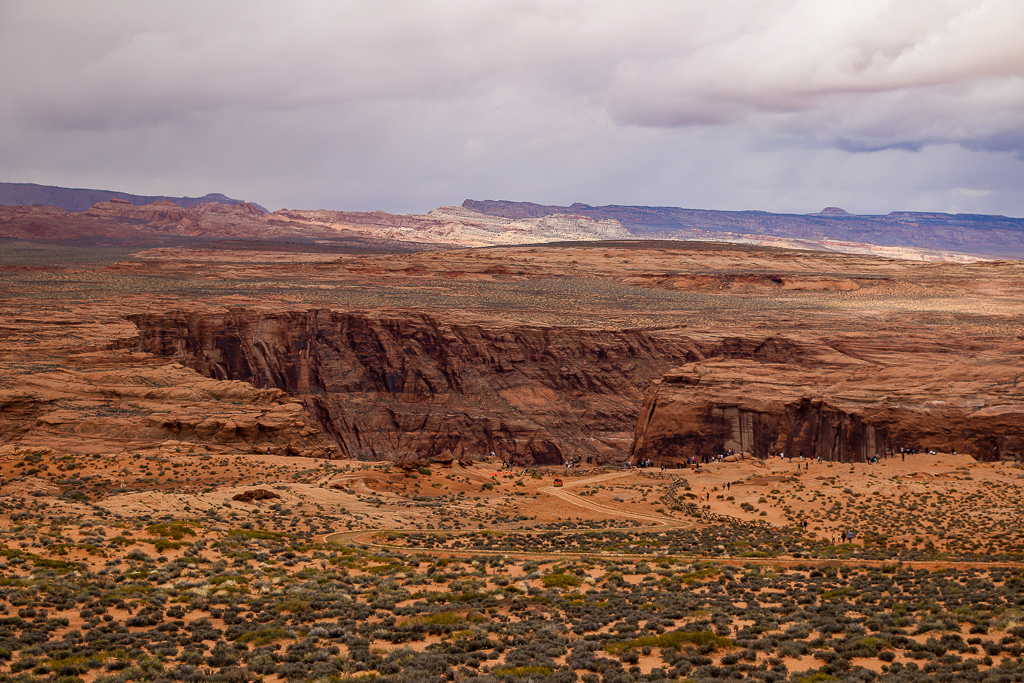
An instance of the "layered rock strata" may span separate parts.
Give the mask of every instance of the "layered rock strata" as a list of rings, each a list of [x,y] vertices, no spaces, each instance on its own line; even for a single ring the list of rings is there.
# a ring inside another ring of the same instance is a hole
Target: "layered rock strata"
[[[148,351],[183,362],[208,377],[276,388],[298,398],[346,456],[404,461],[430,457],[478,459],[489,454],[521,462],[551,464],[586,455],[608,463],[650,457],[663,461],[732,449],[763,456],[780,451],[833,460],[861,460],[898,446],[959,450],[986,459],[1018,457],[1024,434],[1024,369],[1018,349],[1002,347],[954,348],[947,338],[900,340],[853,333],[830,339],[796,335],[734,336],[675,328],[614,330],[567,328],[397,310],[368,312],[321,309],[278,311],[212,308],[133,316]]]
[[[680,328],[657,330],[600,330],[513,323],[494,319],[472,320],[405,311],[356,312],[321,309],[263,313],[250,309],[207,309],[131,316],[139,328],[145,351],[176,359],[213,378],[242,380],[260,387],[276,387],[302,400],[325,432],[334,437],[345,456],[402,461],[445,456],[467,461],[491,455],[524,463],[556,464],[571,458],[595,457],[599,461],[623,461],[631,442],[643,394],[652,381],[675,364],[716,356],[745,357],[786,353],[785,344],[707,335],[688,335]]]
[[[258,387],[276,387],[302,400],[324,430],[335,438],[345,456],[400,461],[447,455],[463,460],[480,459],[489,455],[531,463],[561,463],[564,459],[589,455],[616,459],[628,448],[642,395],[650,380],[687,357],[688,348],[652,343],[650,334],[637,331],[604,332],[485,321],[442,320],[426,314],[406,312],[349,312],[322,309],[265,314],[250,310],[133,315],[150,352],[180,360],[211,378],[244,380]]]
[[[131,350],[138,340],[135,327],[124,320],[118,312],[102,307],[33,310],[26,305],[16,316],[0,311],[0,459],[16,452],[48,449],[55,452],[105,454],[146,449],[169,443],[189,449],[201,444],[226,452],[252,451],[326,457],[332,453],[332,444],[322,434],[301,403],[276,388],[258,389],[245,382],[209,379],[182,365]]]
[[[941,348],[920,339],[901,347],[867,338],[858,340],[837,340],[832,346],[809,344],[806,357],[789,363],[728,359],[713,359],[676,368],[655,383],[645,399],[631,451],[632,457],[671,461],[690,457],[713,456],[731,449],[764,458],[774,454],[837,461],[861,461],[902,448],[968,453],[980,460],[1024,460],[1024,367],[1019,348]],[[837,355],[835,346],[847,352]]]

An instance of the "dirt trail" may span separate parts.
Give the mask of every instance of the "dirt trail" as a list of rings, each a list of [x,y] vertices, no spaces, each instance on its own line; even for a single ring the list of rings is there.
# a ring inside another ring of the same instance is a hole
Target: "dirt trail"
[[[590,510],[604,513],[619,517],[624,517],[653,523],[661,527],[692,527],[695,523],[691,520],[682,520],[665,516],[632,512],[615,508],[607,505],[586,500],[581,497],[566,490],[570,488],[591,485],[595,483],[623,477],[632,474],[632,470],[626,470],[619,472],[614,472],[565,483],[562,487],[547,486],[538,490],[572,504]]]
[[[418,529],[373,528],[336,533],[325,536],[325,542],[343,545],[362,545],[405,554],[427,554],[445,557],[470,557],[484,555],[494,555],[526,560],[549,560],[553,558],[583,558],[597,556],[610,559],[650,559],[654,557],[625,553],[560,551],[556,552],[473,549],[469,550],[403,546],[380,542],[374,538],[378,533],[391,531],[410,536],[425,537],[441,533],[449,537],[474,533],[476,531],[433,531]],[[878,568],[895,564],[909,568],[932,570],[971,567],[983,568],[1024,566],[1024,563],[968,561],[911,561],[855,559],[817,559],[782,557],[775,558],[721,557],[699,555],[667,554],[657,557],[671,557],[679,560],[713,562],[720,565],[742,566],[746,564],[786,567],[798,566],[819,567],[861,566]],[[632,519],[653,524],[602,530],[615,531],[695,528],[699,522],[694,519],[681,517],[676,518],[626,511],[585,499],[567,490],[625,477],[635,473],[631,469],[566,481],[562,487],[546,486],[537,490],[571,504],[588,510]],[[534,534],[535,530],[502,530],[502,534],[519,535]],[[481,480],[490,479],[477,473]]]

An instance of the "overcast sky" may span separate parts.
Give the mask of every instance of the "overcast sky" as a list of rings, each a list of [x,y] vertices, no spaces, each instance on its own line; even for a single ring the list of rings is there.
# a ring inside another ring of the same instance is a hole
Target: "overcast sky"
[[[836,205],[858,214],[914,210],[1024,215],[1024,0],[618,0],[275,1],[0,0],[0,180],[186,196],[220,192],[269,207],[422,212],[468,198],[521,200],[541,203],[638,204],[805,213]]]

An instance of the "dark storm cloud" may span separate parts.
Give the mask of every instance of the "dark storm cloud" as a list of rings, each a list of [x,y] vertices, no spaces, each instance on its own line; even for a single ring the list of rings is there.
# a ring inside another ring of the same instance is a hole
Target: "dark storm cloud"
[[[517,198],[545,202],[635,202],[715,207],[811,210],[846,199],[851,210],[918,208],[1024,213],[1022,181],[992,183],[990,169],[1021,178],[1024,144],[1024,4],[1015,0],[881,0],[572,2],[481,1],[411,2],[52,2],[32,0],[0,4],[2,76],[0,127],[3,179],[110,187],[153,193],[224,191],[272,205],[424,210],[468,196]]]

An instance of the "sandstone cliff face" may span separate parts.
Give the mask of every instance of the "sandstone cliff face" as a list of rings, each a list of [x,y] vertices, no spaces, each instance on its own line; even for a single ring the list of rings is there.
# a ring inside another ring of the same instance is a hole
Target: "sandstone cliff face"
[[[688,455],[713,454],[729,448],[765,456],[773,450],[832,460],[865,460],[886,448],[919,447],[963,451],[984,459],[1018,456],[1024,443],[1023,361],[1014,349],[954,349],[946,341],[923,338],[884,340],[853,334],[833,339],[772,335],[729,336],[681,329],[590,330],[438,316],[400,310],[364,312],[321,309],[268,312],[213,308],[135,315],[145,350],[186,363],[206,376],[280,389],[301,400],[324,432],[334,437],[345,456],[402,461],[446,455],[476,460],[492,452],[505,459],[546,464],[592,455],[607,463],[647,457],[670,461]],[[645,398],[651,381],[664,375]]]
[[[224,445],[263,452],[288,450],[326,456],[329,450],[301,404],[277,389],[257,389],[244,382],[210,380],[178,364],[150,366],[123,361],[120,368],[99,370],[62,370],[20,376],[17,391],[0,391],[0,424],[5,430],[5,439],[83,452],[103,453],[126,448],[143,448],[167,440]],[[112,362],[118,354],[106,353],[105,362]]]
[[[604,461],[622,461],[629,448],[643,394],[652,380],[674,365],[711,356],[750,357],[779,352],[771,342],[687,337],[678,330],[591,330],[511,323],[495,320],[469,321],[410,312],[348,312],[323,309],[271,313],[220,309],[131,316],[144,340],[143,349],[178,360],[213,378],[245,380],[259,387],[275,387],[301,399],[326,433],[333,435],[345,456],[400,461],[449,454],[460,459],[479,459],[490,454],[527,463],[559,463],[568,458],[592,455]]]
[[[210,379],[176,363],[128,350],[138,343],[137,330],[115,306],[70,307],[39,305],[21,307],[17,315],[0,315],[0,458],[19,450],[48,449],[58,452],[104,454],[151,449],[170,442],[191,448],[200,444],[227,452],[251,451],[328,456],[332,447],[305,410],[304,405],[276,388],[258,389],[245,382]]]
[[[889,449],[904,447],[968,453],[980,460],[1024,459],[1024,366],[1017,348],[952,349],[917,339],[901,347],[863,338],[854,344],[848,340],[804,347],[807,353],[795,362],[714,359],[673,370],[653,385],[644,402],[631,452],[634,458],[678,459],[690,456],[714,455],[729,449],[764,458],[773,452],[836,461],[864,461]],[[844,357],[835,353],[838,348],[852,354]]]

